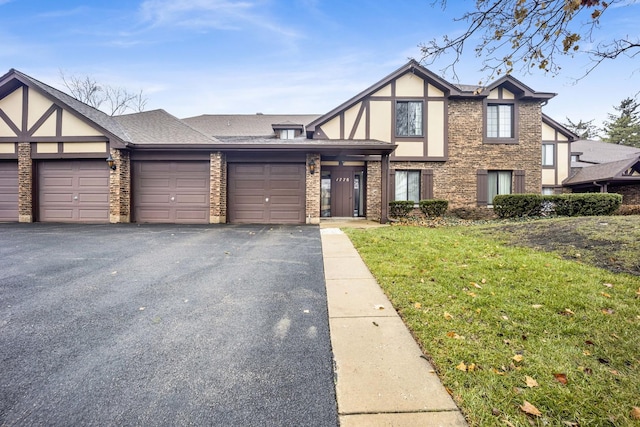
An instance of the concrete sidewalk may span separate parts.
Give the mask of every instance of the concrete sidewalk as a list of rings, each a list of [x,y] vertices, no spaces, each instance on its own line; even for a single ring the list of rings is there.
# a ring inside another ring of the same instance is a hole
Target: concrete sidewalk
[[[421,357],[422,352],[373,277],[346,235],[339,228],[322,228],[321,232],[328,305],[331,341],[335,360],[336,390],[340,423],[341,427],[360,426],[431,426],[456,427],[467,426],[464,418],[429,363]]]

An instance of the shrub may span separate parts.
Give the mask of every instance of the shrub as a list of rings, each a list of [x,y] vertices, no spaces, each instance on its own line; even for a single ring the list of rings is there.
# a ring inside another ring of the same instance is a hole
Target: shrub
[[[612,214],[615,215],[640,215],[640,205],[622,205]]]
[[[427,200],[419,200],[419,207],[421,211],[425,216],[430,217],[442,217],[447,210],[448,206],[448,201],[441,199],[431,199]]]
[[[403,218],[407,217],[409,213],[413,210],[415,204],[414,201],[405,201],[398,200],[389,202],[389,216],[396,218]]]
[[[607,193],[574,193],[572,194],[550,195],[524,194],[499,195],[494,198],[493,204],[495,213],[501,218],[508,218],[554,214],[558,216],[587,216],[610,215],[620,207],[622,200],[622,195]]]
[[[543,209],[545,208],[543,196],[538,194],[513,194],[509,195],[496,195],[493,201],[493,208],[495,213],[501,218],[530,217],[541,216]]]
[[[556,215],[561,216],[587,216],[610,215],[618,209],[622,202],[622,196],[618,194],[608,193],[575,193],[571,194],[556,195],[547,197],[553,204],[553,208]]]

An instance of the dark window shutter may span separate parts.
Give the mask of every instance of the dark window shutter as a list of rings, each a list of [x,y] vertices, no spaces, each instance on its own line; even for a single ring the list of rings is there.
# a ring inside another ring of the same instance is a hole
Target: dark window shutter
[[[518,170],[514,171],[514,185],[515,189],[514,193],[516,194],[520,194],[525,193],[525,171],[523,170]]]
[[[426,170],[421,170],[421,199],[433,199],[433,170],[428,169]]]
[[[488,195],[488,170],[477,170],[477,202],[478,206],[485,206],[489,203],[487,201]]]
[[[389,189],[388,193],[389,201],[394,201],[395,199],[395,170],[393,169],[389,171]]]

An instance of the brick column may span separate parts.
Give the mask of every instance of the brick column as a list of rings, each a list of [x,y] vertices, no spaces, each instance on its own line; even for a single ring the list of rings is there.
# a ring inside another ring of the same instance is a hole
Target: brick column
[[[110,223],[130,223],[131,201],[130,195],[131,179],[131,169],[129,151],[119,150],[111,148],[110,153],[115,162],[116,170],[110,170],[110,198],[109,203],[110,209]]]
[[[20,142],[18,145],[18,168],[19,190],[18,200],[19,222],[33,222],[33,178],[33,162],[31,156],[31,146],[29,142]]]
[[[320,190],[321,180],[321,172],[320,168],[321,158],[320,154],[315,153],[311,153],[306,155],[306,174],[306,224],[319,224],[320,220],[320,201],[321,194]],[[311,175],[309,165],[313,161],[315,164],[315,173]]]
[[[220,152],[210,153],[210,223],[226,223],[227,204],[227,168],[225,155]]]
[[[367,161],[367,199],[366,216],[368,220],[377,221],[381,221],[381,210],[382,196],[381,192],[382,186],[382,166],[380,161]]]

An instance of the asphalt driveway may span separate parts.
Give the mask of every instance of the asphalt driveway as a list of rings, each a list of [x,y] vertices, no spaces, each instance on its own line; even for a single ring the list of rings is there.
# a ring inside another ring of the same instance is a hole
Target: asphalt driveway
[[[320,237],[318,227],[94,225],[0,224],[0,425],[151,425],[336,426],[337,418]]]

